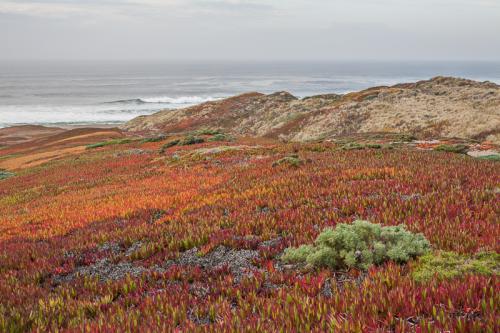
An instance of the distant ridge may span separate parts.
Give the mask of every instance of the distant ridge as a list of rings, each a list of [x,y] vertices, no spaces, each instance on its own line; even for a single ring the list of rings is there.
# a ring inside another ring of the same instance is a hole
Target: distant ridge
[[[291,141],[301,141],[314,140],[352,134],[373,132],[410,133],[422,138],[433,137],[456,137],[491,141],[500,144],[500,86],[491,82],[480,82],[464,79],[448,77],[436,77],[429,80],[373,88],[343,95],[331,94],[315,96],[299,99],[287,92],[280,92],[269,95],[253,92],[221,100],[208,102],[191,107],[175,110],[162,111],[152,115],[138,117],[123,125],[122,129],[133,132],[151,132],[174,133],[191,131],[203,128],[221,129],[235,135],[265,137]]]

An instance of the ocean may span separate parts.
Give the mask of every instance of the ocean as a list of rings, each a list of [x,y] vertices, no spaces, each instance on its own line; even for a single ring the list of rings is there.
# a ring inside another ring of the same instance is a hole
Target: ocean
[[[484,81],[500,82],[500,62],[317,62],[313,63],[301,62],[248,63],[238,62],[189,63],[149,62],[73,61],[69,62],[0,62],[0,127],[24,124],[35,124],[56,126],[97,125],[117,125],[140,115],[145,115],[166,109],[175,109],[251,91],[270,93],[278,91],[287,91],[299,97],[328,93],[345,93],[375,86],[417,81],[440,75],[455,76]]]

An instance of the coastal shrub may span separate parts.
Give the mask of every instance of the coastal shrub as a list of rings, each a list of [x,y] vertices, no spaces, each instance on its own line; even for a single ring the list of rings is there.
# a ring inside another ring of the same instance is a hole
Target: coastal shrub
[[[219,133],[208,139],[209,143],[210,142],[232,141],[235,139],[231,136],[226,134]]]
[[[168,137],[165,135],[158,135],[160,136],[145,138],[142,141],[141,139],[141,143],[151,143],[163,141]]]
[[[283,158],[273,163],[273,167],[276,167],[282,165],[288,165],[292,167],[298,167],[303,164],[303,161],[298,157],[299,156],[295,154]]]
[[[196,135],[214,135],[223,134],[220,130],[210,129],[202,129],[195,132]]]
[[[93,149],[108,146],[113,145],[126,144],[132,142],[132,140],[127,138],[128,139],[118,139],[106,141],[88,145],[85,147],[88,149]]]
[[[408,134],[402,134],[398,136],[399,141],[404,142],[411,142],[417,140],[417,139],[414,135]]]
[[[438,151],[448,152],[460,154],[466,154],[468,151],[469,147],[465,145],[460,144],[456,145],[447,145],[443,144],[436,147],[435,150]]]
[[[205,139],[199,137],[193,136],[189,136],[187,137],[178,144],[184,146],[188,145],[192,145],[201,143],[205,142]]]
[[[356,142],[350,142],[352,143],[348,143],[343,146],[342,147],[343,150],[360,150],[365,149],[365,146]]]
[[[326,229],[320,234],[312,245],[303,245],[297,248],[287,248],[282,258],[287,263],[304,263],[316,267],[324,267],[335,269],[355,268],[365,270],[374,265],[379,265],[390,260],[399,263],[405,263],[411,259],[423,255],[429,251],[430,245],[426,238],[421,234],[415,234],[406,230],[404,225],[383,227],[379,224],[375,224],[365,221],[358,220],[350,224],[338,224],[335,229]]]
[[[384,147],[380,144],[373,143],[361,144],[356,142],[352,142],[344,145],[342,147],[343,150],[361,150],[369,148],[370,149],[381,149]]]
[[[180,142],[180,140],[178,139],[176,140],[174,140],[169,142],[165,144],[161,147],[160,152],[162,153],[169,148],[173,147],[179,144]]]
[[[498,274],[500,269],[500,254],[492,252],[485,252],[473,255],[461,255],[454,252],[439,252],[437,253],[430,253],[420,258],[412,273],[412,277],[418,282],[423,282],[428,281],[436,277],[439,279],[451,279],[469,274],[490,275]]]
[[[3,169],[0,169],[0,180],[3,180],[14,176],[15,174],[11,172],[7,171]]]

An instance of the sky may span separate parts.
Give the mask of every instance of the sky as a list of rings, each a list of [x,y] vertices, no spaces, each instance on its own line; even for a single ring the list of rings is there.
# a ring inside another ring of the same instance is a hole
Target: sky
[[[72,59],[103,60],[246,60],[251,61],[288,60],[292,61],[371,60],[487,60],[500,61],[500,0],[0,0],[0,60],[55,60]]]

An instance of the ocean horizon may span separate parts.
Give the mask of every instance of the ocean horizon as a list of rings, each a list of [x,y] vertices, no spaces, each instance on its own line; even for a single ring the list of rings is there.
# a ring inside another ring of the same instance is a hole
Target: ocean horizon
[[[0,63],[0,127],[29,124],[56,126],[68,126],[117,125],[141,115],[147,115],[166,109],[176,109],[252,91],[271,93],[278,91],[287,91],[300,98],[319,94],[332,93],[342,94],[371,87],[423,80],[438,76],[453,76],[482,81],[500,82],[500,62],[445,61],[423,62],[367,62],[216,62],[196,63],[192,62],[64,61],[5,61]]]

